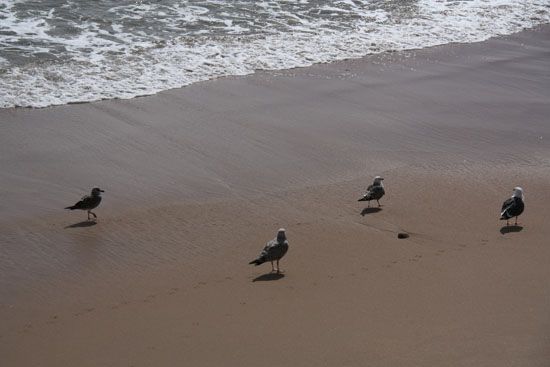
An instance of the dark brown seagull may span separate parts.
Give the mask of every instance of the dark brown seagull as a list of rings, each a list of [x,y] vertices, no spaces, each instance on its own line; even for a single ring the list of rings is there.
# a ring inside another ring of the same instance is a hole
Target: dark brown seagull
[[[88,220],[90,220],[90,213],[97,219],[97,215],[91,211],[91,210],[96,208],[100,203],[102,199],[101,193],[105,191],[97,187],[92,189],[91,194],[85,196],[78,202],[75,205],[64,208],[66,209],[73,210],[78,209],[82,210],[86,210],[88,214]]]

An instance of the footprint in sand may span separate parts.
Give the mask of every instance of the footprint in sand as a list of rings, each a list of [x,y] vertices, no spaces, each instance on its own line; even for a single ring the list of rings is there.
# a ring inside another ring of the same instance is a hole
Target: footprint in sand
[[[148,296],[143,300],[144,303],[148,303],[152,301],[156,298],[156,295],[153,294]]]
[[[202,286],[206,285],[208,283],[204,282],[200,282],[194,286],[192,287],[195,289],[197,289],[201,287]]]
[[[121,307],[129,304],[129,302],[127,301],[123,301],[119,303],[112,306],[111,305],[111,309],[117,309]]]
[[[95,308],[86,308],[84,311],[78,312],[74,314],[72,314],[76,317],[78,317],[84,315],[85,313],[89,313],[95,310]]]
[[[409,261],[413,261],[415,262],[419,261],[422,257],[422,255],[418,255],[418,254],[416,255],[412,258],[409,259]]]

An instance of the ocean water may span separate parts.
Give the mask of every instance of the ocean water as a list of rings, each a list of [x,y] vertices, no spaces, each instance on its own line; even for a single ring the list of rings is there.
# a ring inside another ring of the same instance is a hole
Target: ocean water
[[[494,36],[512,33],[544,23],[550,23],[550,0],[292,0],[280,1],[226,0],[0,0],[0,108],[19,106],[38,107],[113,98],[131,98],[222,76],[251,74],[256,70],[284,69],[363,56],[367,54],[427,47],[453,42],[478,42]]]

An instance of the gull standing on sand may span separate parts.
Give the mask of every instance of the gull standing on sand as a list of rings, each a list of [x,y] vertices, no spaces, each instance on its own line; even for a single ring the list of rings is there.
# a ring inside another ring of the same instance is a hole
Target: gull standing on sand
[[[378,203],[379,208],[380,206],[379,200],[385,195],[384,187],[382,181],[385,179],[379,176],[376,176],[372,184],[368,186],[367,191],[362,198],[357,201],[367,201],[370,208],[370,201],[375,199]]]
[[[525,207],[524,200],[524,195],[522,187],[515,187],[513,191],[513,195],[503,203],[501,211],[501,216],[500,220],[507,220],[507,227],[509,224],[509,219],[515,217],[515,225],[517,225],[517,217],[523,213]]]
[[[64,209],[76,210],[74,209],[86,210],[88,214],[88,220],[90,220],[90,213],[97,219],[97,215],[90,210],[95,209],[100,203],[102,199],[101,192],[105,192],[97,187],[92,189],[91,194],[85,196],[78,202],[75,205],[67,207]]]
[[[275,271],[280,274],[279,261],[285,254],[288,250],[289,246],[286,236],[285,229],[282,228],[278,230],[277,237],[274,239],[269,241],[264,248],[258,258],[250,262],[249,264],[253,264],[257,266],[267,261],[271,261],[272,271]],[[277,264],[276,270],[273,265],[274,260]]]

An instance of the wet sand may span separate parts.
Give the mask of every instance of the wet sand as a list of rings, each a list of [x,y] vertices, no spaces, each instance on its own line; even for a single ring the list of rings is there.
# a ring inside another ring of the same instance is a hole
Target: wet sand
[[[471,45],[450,45],[409,52],[391,53],[307,68],[215,80],[142,98],[45,108],[0,110],[0,320],[0,355],[5,366],[230,366],[253,365],[282,366],[547,366],[550,360],[550,258],[548,217],[550,198],[550,26]],[[258,267],[247,265],[281,226],[287,229],[291,250],[281,263],[284,276],[269,275],[269,264]],[[518,184],[526,191],[526,209],[519,226],[506,228],[498,218],[500,205]],[[86,213],[62,211],[95,186],[106,189],[96,225],[85,221]],[[387,192],[378,211],[356,201],[375,175],[384,175]],[[400,231],[411,233],[409,239],[396,239]]]

